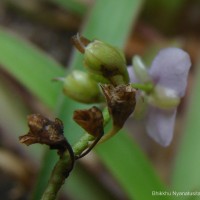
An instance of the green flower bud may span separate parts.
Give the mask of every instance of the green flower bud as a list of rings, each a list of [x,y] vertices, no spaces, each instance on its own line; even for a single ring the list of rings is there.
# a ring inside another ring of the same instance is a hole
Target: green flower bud
[[[148,98],[148,102],[153,105],[153,106],[158,107],[162,109],[171,109],[177,107],[180,102],[180,99],[178,95],[175,90],[173,90],[169,88],[165,88],[157,85],[154,89],[152,93],[146,98]]]
[[[101,75],[110,81],[113,85],[124,84],[129,82],[129,78],[126,66],[126,63],[125,58],[122,51],[117,48],[105,43],[101,41],[95,40],[91,42],[88,43],[84,42],[84,37],[80,37],[78,34],[77,36],[73,38],[75,46],[83,53],[84,53],[84,63],[87,69],[92,73]],[[84,46],[84,51],[83,49]]]
[[[65,78],[63,79],[64,83],[64,87],[63,90],[66,95],[75,100],[82,103],[97,103],[103,101],[103,98],[99,89],[99,87],[96,81],[94,81],[90,75],[84,72],[75,70],[77,71],[74,71]]]

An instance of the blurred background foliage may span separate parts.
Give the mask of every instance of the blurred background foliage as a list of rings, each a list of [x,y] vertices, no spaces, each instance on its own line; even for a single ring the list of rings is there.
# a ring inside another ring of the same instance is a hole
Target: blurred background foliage
[[[52,169],[58,158],[55,152],[50,152],[46,147],[39,145],[33,145],[28,148],[18,143],[18,136],[27,133],[26,116],[31,113],[41,113],[52,118],[59,116],[65,122],[65,133],[71,144],[75,143],[83,132],[72,120],[72,114],[75,109],[82,108],[87,106],[73,102],[62,94],[62,85],[51,81],[54,77],[63,76],[73,69],[83,69],[80,54],[74,52],[70,40],[71,36],[79,32],[91,39],[96,38],[110,43],[124,49],[128,65],[131,64],[131,59],[134,54],[140,54],[149,66],[158,49],[169,46],[179,46],[190,54],[193,65],[189,75],[187,92],[179,107],[176,123],[173,143],[167,148],[162,148],[151,140],[146,134],[141,122],[130,119],[127,123],[125,129],[109,141],[96,147],[94,151],[78,163],[63,187],[59,199],[80,200],[100,200],[104,199],[129,200],[173,199],[173,196],[152,196],[152,191],[165,191],[169,190],[184,191],[200,191],[200,144],[200,124],[198,120],[200,116],[200,95],[199,91],[200,81],[199,61],[200,45],[200,0],[178,0],[174,1],[144,0],[48,0],[0,0],[0,120],[0,187],[1,199],[10,200],[33,199],[38,200],[46,185]],[[189,196],[181,196],[180,199],[192,199]],[[194,199],[199,199],[197,195]]]

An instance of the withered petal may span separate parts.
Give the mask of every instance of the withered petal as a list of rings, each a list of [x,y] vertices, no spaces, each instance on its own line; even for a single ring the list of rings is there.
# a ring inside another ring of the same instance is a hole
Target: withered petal
[[[103,93],[106,99],[110,115],[112,116],[113,124],[115,126],[122,128],[125,122],[130,115],[134,110],[136,103],[136,90],[129,85],[120,85],[116,86],[104,84],[103,86],[101,83],[100,87],[101,86]]]
[[[62,121],[56,117],[55,121],[52,121],[43,116],[39,114],[32,114],[27,117],[28,123],[28,125],[30,129],[28,133],[28,134],[19,137],[19,141],[27,145],[35,144],[36,143],[45,144],[49,146],[52,149],[64,150],[66,147],[67,141],[64,136],[63,133],[63,129],[64,129]]]
[[[100,109],[94,106],[93,107],[87,110],[76,110],[73,117],[74,121],[78,124],[87,132],[92,135],[96,137],[101,134],[102,134],[103,130],[103,117],[102,113]]]

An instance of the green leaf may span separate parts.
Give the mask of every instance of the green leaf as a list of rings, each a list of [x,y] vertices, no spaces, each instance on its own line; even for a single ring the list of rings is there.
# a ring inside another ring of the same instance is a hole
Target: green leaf
[[[52,82],[52,79],[59,76],[63,76],[64,72],[60,65],[41,51],[34,46],[14,35],[10,33],[2,28],[0,28],[0,65],[7,71],[11,74],[35,95],[44,103],[51,108],[55,108],[55,103],[60,92],[61,88],[60,89],[61,84]]]
[[[164,184],[162,184],[160,180],[156,174],[153,168],[147,159],[137,145],[130,136],[128,136],[124,131],[120,131],[115,137],[104,143],[98,146],[97,152],[101,159],[113,175],[119,182],[123,189],[129,197],[130,199],[141,200],[146,199],[150,200],[154,200],[155,196],[151,194],[154,191],[166,191]],[[156,196],[156,200],[157,199],[170,199],[170,196]]]
[[[176,190],[181,191],[200,191],[200,172],[199,168],[200,164],[200,125],[199,121],[200,115],[200,95],[199,91],[200,83],[200,72],[199,68],[200,66],[200,62],[196,67],[198,70],[196,74],[195,79],[194,87],[191,91],[191,96],[189,105],[189,109],[187,113],[187,117],[184,125],[183,126],[183,135],[181,139],[180,144],[175,162],[175,166],[173,172],[172,181],[172,185]]]

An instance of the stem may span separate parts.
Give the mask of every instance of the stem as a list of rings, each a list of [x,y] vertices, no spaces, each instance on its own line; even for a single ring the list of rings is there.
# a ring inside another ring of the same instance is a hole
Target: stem
[[[116,85],[125,84],[123,77],[124,78],[122,75],[116,75],[111,77],[110,76],[110,80],[113,85]]]
[[[104,130],[100,135],[95,138],[93,142],[88,148],[88,149],[80,154],[81,155],[76,156],[76,159],[79,159],[83,157],[89,153],[100,140],[104,134]],[[110,118],[109,112],[107,108],[108,107],[104,108],[103,112],[101,113],[103,113],[104,123],[104,128],[108,122],[109,122]]]
[[[58,192],[60,189],[60,188],[64,183],[64,181],[68,176],[72,168],[72,163],[71,159],[69,155],[69,152],[66,150],[63,154],[60,159],[55,166],[53,170],[49,181],[46,189],[41,199],[42,200],[55,200]]]
[[[106,106],[102,112],[104,120],[104,127],[107,125],[110,119],[110,115],[107,107]]]
[[[131,85],[133,88],[141,90],[146,92],[149,93],[153,90],[153,86],[152,83],[140,84],[142,83],[131,83]]]
[[[41,199],[42,200],[55,200],[58,193],[65,180],[69,175],[73,167],[73,159],[71,155],[70,156],[70,152],[67,148],[59,160],[56,164],[52,172],[50,179]],[[73,156],[81,154],[81,152],[85,150],[89,145],[89,141],[94,138],[91,135],[87,134],[86,134],[74,145],[73,150]]]
[[[74,161],[74,156],[79,156],[85,150],[90,147],[90,142],[94,140],[93,136],[86,133],[80,139],[73,147],[73,151],[70,147],[67,148],[58,161],[55,166],[52,172],[50,179],[41,199],[42,200],[55,200],[58,193],[65,180],[69,175],[73,167]],[[110,118],[109,113],[107,108],[106,107],[103,111],[104,121],[104,126],[107,124]]]
[[[118,126],[113,126],[112,128],[108,133],[103,136],[99,142],[100,143],[102,143],[106,141],[115,135],[121,128],[117,127]]]
[[[83,135],[78,142],[73,146],[74,155],[77,156],[81,154],[86,148],[88,148],[90,141],[91,141],[95,138],[94,137],[86,133],[85,135],[84,133],[84,137]]]

